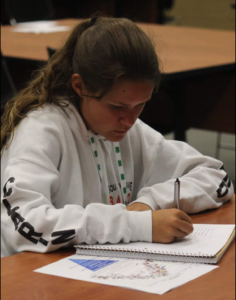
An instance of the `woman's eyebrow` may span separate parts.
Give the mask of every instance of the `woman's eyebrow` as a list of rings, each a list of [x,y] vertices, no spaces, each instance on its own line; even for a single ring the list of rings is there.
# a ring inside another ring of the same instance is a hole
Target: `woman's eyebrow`
[[[119,102],[110,102],[113,104],[119,105],[127,107],[132,106],[129,104],[127,104]],[[143,102],[141,102],[138,104],[146,103],[150,101],[151,99],[151,98]]]

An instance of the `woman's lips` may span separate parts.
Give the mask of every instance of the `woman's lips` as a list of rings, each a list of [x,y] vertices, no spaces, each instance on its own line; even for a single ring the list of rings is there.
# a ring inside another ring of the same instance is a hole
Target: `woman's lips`
[[[126,134],[128,132],[126,131],[121,131],[115,130],[116,133],[121,134]]]

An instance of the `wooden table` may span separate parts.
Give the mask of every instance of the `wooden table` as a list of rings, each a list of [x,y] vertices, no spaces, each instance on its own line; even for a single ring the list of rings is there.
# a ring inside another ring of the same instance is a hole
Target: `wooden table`
[[[163,295],[162,296],[128,289],[81,281],[37,273],[32,271],[34,270],[73,254],[76,252],[72,249],[66,250],[60,250],[53,253],[45,254],[41,254],[26,252],[2,258],[1,261],[1,300],[37,300],[46,299],[69,300],[75,299],[118,300],[122,299],[149,300],[155,299],[172,300],[231,300],[235,299],[235,242],[234,240],[218,264],[218,268]],[[219,209],[204,212],[192,216],[194,223],[219,224],[235,224],[235,195],[234,198]]]
[[[222,68],[233,67],[235,62],[235,36],[234,32],[228,31],[213,30],[159,25],[153,24],[137,23],[149,36],[155,40],[157,53],[162,63],[163,73],[170,75],[188,72],[193,74],[203,69],[208,69],[213,67]],[[48,46],[56,49],[62,45],[70,32],[59,32],[46,34],[22,33],[12,32],[12,26],[1,26],[1,49],[4,55],[8,57],[22,58],[43,61],[49,60],[46,48]],[[58,20],[58,25],[68,25],[73,27],[81,21],[77,19],[67,19],[65,20]]]
[[[176,139],[185,140],[184,133],[185,129],[192,127],[231,133],[235,133],[235,58],[235,32],[215,30],[169,26],[165,26],[153,24],[137,23],[155,42],[156,51],[160,59],[162,72],[164,76],[162,87],[163,92],[156,96],[152,104],[146,108],[141,116],[142,120],[163,133],[172,129],[176,130]],[[48,55],[46,47],[58,48],[63,44],[69,33],[61,32],[47,34],[19,33],[11,32],[12,26],[1,26],[1,51],[7,58],[12,66],[16,66],[18,59],[35,62],[34,69],[40,62],[48,61]],[[73,28],[80,20],[76,19],[58,20],[59,25],[69,25]],[[19,66],[18,79],[23,80],[26,69]],[[167,129],[162,130],[157,124],[161,124]]]

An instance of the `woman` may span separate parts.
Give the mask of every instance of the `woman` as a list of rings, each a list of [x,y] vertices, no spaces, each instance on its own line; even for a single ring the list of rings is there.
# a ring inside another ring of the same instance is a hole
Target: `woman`
[[[143,123],[138,118],[146,103],[151,98],[153,91],[157,92],[161,77],[156,53],[149,37],[130,20],[100,17],[84,21],[76,26],[65,44],[28,85],[25,89],[7,103],[2,120],[1,140],[2,144],[2,205],[1,209],[3,256],[23,251],[34,251],[43,253],[80,243],[112,243],[138,241],[169,243],[176,238],[181,238],[192,232],[193,228],[191,218],[186,213],[193,213],[210,208],[217,208],[233,196],[233,187],[220,161],[202,155],[185,143],[165,140],[163,136]],[[174,183],[177,176],[181,182],[180,210],[175,209],[174,197]]]

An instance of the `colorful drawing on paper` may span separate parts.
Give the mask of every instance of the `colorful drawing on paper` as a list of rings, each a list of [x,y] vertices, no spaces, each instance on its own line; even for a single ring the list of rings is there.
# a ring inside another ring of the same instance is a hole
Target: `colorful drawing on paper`
[[[112,264],[117,262],[118,261],[110,260],[91,260],[73,259],[69,259],[72,261],[77,264],[94,272],[106,267]]]
[[[91,277],[93,278],[102,279],[108,280],[109,279],[123,279],[121,280],[129,279],[127,280],[148,279],[163,278],[168,276],[169,274],[164,263],[159,262],[150,260],[146,260],[141,264],[137,264],[137,269],[136,271],[126,275],[124,275],[119,272],[115,273],[115,272],[107,274],[95,274]]]

